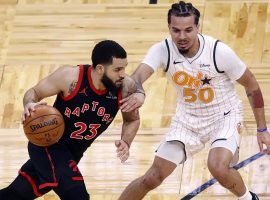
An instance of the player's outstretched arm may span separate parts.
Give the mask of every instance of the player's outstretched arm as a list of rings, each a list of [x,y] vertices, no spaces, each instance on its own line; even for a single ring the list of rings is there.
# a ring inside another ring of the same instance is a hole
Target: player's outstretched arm
[[[246,70],[242,76],[236,81],[245,87],[246,93],[253,111],[257,125],[257,137],[260,150],[261,151],[263,151],[263,145],[264,143],[267,147],[267,153],[270,154],[270,135],[267,129],[265,117],[264,106],[264,102],[261,90],[260,89],[259,85],[256,79],[252,73],[249,69],[246,69]]]
[[[46,104],[39,101],[47,97],[55,95],[61,92],[68,94],[68,92],[75,88],[77,79],[76,71],[78,71],[79,70],[75,68],[70,66],[64,66],[66,67],[61,67],[59,68],[54,72],[40,81],[33,87],[27,90],[25,94],[24,95],[23,102],[24,110],[22,114],[22,122],[24,122],[26,116],[29,116],[31,111],[35,111],[34,107],[38,104]]]
[[[142,86],[143,82],[144,82],[153,74],[154,70],[146,64],[142,63],[139,66],[132,75],[131,77],[135,82],[136,86],[136,90],[133,94],[129,95],[125,98],[123,98],[121,102],[122,104],[120,108],[123,112],[129,112],[138,108],[141,107],[144,102],[145,98],[145,94],[144,90]]]

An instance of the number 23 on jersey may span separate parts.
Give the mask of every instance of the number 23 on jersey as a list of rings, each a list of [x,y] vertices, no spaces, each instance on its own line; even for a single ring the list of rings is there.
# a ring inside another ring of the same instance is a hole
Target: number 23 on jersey
[[[74,124],[76,128],[78,128],[79,129],[71,133],[70,138],[78,139],[82,140],[84,139],[89,140],[95,138],[97,134],[97,129],[102,125],[98,124],[89,124],[88,128],[87,125],[83,122],[77,122]],[[86,130],[88,134],[84,135],[82,135]]]

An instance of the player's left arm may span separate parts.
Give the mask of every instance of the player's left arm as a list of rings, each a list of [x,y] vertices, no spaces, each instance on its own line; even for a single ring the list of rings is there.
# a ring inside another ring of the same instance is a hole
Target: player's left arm
[[[114,142],[117,148],[117,156],[120,158],[121,162],[125,162],[128,159],[129,155],[129,150],[132,142],[138,130],[140,123],[139,111],[140,110],[136,109],[130,112],[122,112],[123,122],[121,135],[121,139]],[[135,92],[136,92],[137,88],[136,83],[129,77],[125,77],[123,84],[123,88],[122,93],[123,98]]]
[[[263,96],[259,85],[255,77],[251,71],[247,68],[244,73],[237,81],[239,83],[245,87],[246,93],[253,111],[254,115],[257,125],[257,136],[258,142],[260,149],[260,151],[263,151],[263,145],[264,143],[267,147],[267,153],[270,154],[270,137],[269,132],[268,132],[265,118],[264,103]]]
[[[225,72],[231,80],[235,81],[235,80],[243,86],[244,86],[251,106],[254,114],[257,125],[257,137],[260,150],[262,152],[264,143],[267,147],[267,153],[270,154],[270,136],[267,130],[264,109],[264,102],[261,90],[258,83],[256,79],[252,73],[237,55],[230,47],[223,43],[219,42],[216,49],[216,61],[217,65],[220,70]]]

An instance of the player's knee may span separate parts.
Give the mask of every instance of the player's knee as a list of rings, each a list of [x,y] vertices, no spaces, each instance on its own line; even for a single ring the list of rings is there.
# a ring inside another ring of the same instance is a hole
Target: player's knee
[[[223,180],[227,178],[225,177],[228,177],[229,170],[229,166],[226,164],[222,162],[214,161],[208,161],[208,168],[211,173],[216,179],[221,180],[219,179]]]
[[[155,170],[152,171],[143,176],[143,178],[142,183],[144,188],[148,190],[151,190],[157,187],[162,183],[165,178],[161,175],[160,174],[160,173]]]
[[[79,187],[73,187],[63,193],[64,194],[59,195],[62,200],[72,200],[76,199],[83,200],[90,200],[90,196],[87,191],[85,187],[77,186]]]

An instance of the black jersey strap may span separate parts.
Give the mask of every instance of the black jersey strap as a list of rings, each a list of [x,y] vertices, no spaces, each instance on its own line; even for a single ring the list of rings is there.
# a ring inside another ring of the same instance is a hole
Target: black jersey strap
[[[83,81],[84,79],[87,83],[88,81],[88,71],[91,66],[86,64],[85,65],[81,65],[79,66],[83,67]]]
[[[215,68],[218,73],[224,73],[224,71],[220,71],[217,66],[216,61],[216,49],[217,43],[220,41],[218,40],[217,39],[214,45],[213,55],[213,59]]]
[[[167,65],[165,71],[166,73],[168,71],[170,63],[170,51],[168,41],[169,40],[165,39],[166,47],[167,47],[168,55]]]

